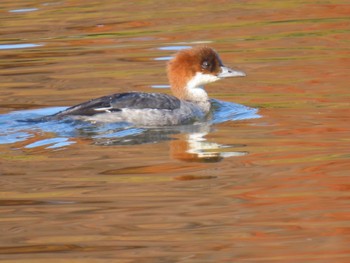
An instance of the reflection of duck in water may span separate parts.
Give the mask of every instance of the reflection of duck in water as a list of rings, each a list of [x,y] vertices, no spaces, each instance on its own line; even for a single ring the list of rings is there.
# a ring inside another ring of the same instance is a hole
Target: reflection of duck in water
[[[216,162],[220,161],[225,158],[230,157],[234,157],[247,155],[249,153],[241,150],[246,146],[244,145],[226,145],[208,141],[205,137],[210,131],[210,127],[203,123],[190,133],[186,133],[182,139],[178,140],[174,140],[170,142],[170,151],[173,158],[176,159],[189,162]]]
[[[218,54],[212,49],[208,47],[197,47],[180,51],[168,64],[168,75],[171,86],[171,90],[174,96],[158,93],[144,93],[136,92],[120,93],[91,100],[67,109],[49,117],[60,118],[68,116],[73,116],[78,119],[97,122],[126,122],[141,126],[158,126],[186,124],[205,119],[209,111],[211,106],[208,95],[203,88],[203,85],[228,77],[246,76],[244,72],[234,70],[224,66]]]

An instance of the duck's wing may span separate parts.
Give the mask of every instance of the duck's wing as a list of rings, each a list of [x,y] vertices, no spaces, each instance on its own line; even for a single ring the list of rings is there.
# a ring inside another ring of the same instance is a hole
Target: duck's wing
[[[134,109],[155,109],[172,110],[176,109],[180,107],[180,100],[173,96],[165,94],[157,93],[148,93],[130,92],[128,93],[120,93],[102,97],[91,100],[71,107],[52,116],[61,117],[72,115],[92,116],[92,115],[110,112],[114,112],[123,110],[123,108]]]

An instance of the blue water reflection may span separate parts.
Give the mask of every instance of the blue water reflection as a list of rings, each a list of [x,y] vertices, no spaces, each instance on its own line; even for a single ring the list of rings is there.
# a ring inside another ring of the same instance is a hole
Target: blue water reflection
[[[37,141],[33,143],[26,145],[25,148],[32,148],[41,147],[45,146],[46,149],[50,149],[59,148],[70,145],[75,143],[74,141],[70,141],[70,139],[68,138],[57,137],[55,138],[45,139]]]
[[[190,48],[192,47],[190,46],[175,45],[173,46],[166,46],[157,48],[160,50],[169,51],[177,51]]]
[[[0,46],[0,50],[16,49],[31,48],[43,46],[43,44],[24,43],[20,44],[1,44]]]
[[[37,8],[24,8],[20,9],[17,9],[9,10],[10,13],[23,13],[36,11],[40,10]]]

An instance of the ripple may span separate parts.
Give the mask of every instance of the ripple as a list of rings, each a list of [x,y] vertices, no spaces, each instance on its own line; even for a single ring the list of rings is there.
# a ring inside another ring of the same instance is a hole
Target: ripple
[[[21,8],[23,9],[19,9],[9,10],[10,13],[21,13],[30,12],[37,11],[40,9],[36,8]]]
[[[48,116],[65,109],[67,107],[56,107],[31,110],[16,111],[0,115],[0,124],[2,128],[0,135],[0,144],[12,144],[17,142],[21,142],[38,137],[35,141],[23,147],[28,149],[40,147],[45,147],[45,149],[53,149],[62,148],[74,144],[77,138],[90,138],[95,144],[104,145],[134,145],[148,143],[156,143],[161,141],[172,140],[172,136],[179,133],[188,134],[207,134],[210,130],[210,126],[223,122],[259,118],[261,117],[257,113],[257,109],[238,104],[212,99],[211,101],[213,109],[210,119],[204,122],[196,123],[192,125],[171,126],[167,127],[139,128],[133,127],[127,123],[94,123],[79,121],[71,119],[54,120],[47,120],[41,119],[41,117]],[[217,145],[211,144],[209,146],[215,146],[215,152],[220,152],[220,156],[227,157],[233,155],[241,155],[246,153],[234,151],[218,151]],[[201,151],[209,145],[208,143],[201,143],[198,150]],[[168,88],[168,85],[157,85],[152,88]]]
[[[158,61],[167,61],[172,59],[174,57],[170,56],[165,56],[163,57],[158,57],[153,59],[153,60]]]
[[[158,89],[169,89],[170,87],[170,85],[151,85],[151,88]]]
[[[177,51],[185,49],[191,48],[191,46],[166,46],[165,47],[161,47],[157,48],[160,50],[171,51]]]
[[[50,149],[61,148],[75,143],[74,141],[70,141],[69,138],[63,138],[57,137],[55,138],[46,139],[38,141],[37,141],[26,146],[24,147],[27,148],[33,148],[40,147],[44,146],[49,145],[46,149]]]
[[[31,48],[43,46],[43,44],[24,43],[22,44],[1,44],[0,46],[0,50],[16,49]]]

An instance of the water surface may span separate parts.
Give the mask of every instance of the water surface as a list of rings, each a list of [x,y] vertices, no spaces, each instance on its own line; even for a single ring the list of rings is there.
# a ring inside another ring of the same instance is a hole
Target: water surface
[[[146,1],[139,3],[124,1],[2,1],[0,50],[0,228],[0,262],[246,262],[349,262],[349,157],[350,112],[349,73],[349,4],[345,1],[223,1],[219,2],[201,1]],[[136,91],[169,93],[165,70],[166,61],[179,49],[200,44],[212,46],[219,52],[225,64],[246,71],[248,77],[226,80],[206,86],[215,106],[213,121],[183,127],[155,129],[69,122],[27,123],[23,119],[50,114],[88,99],[118,92]]]

